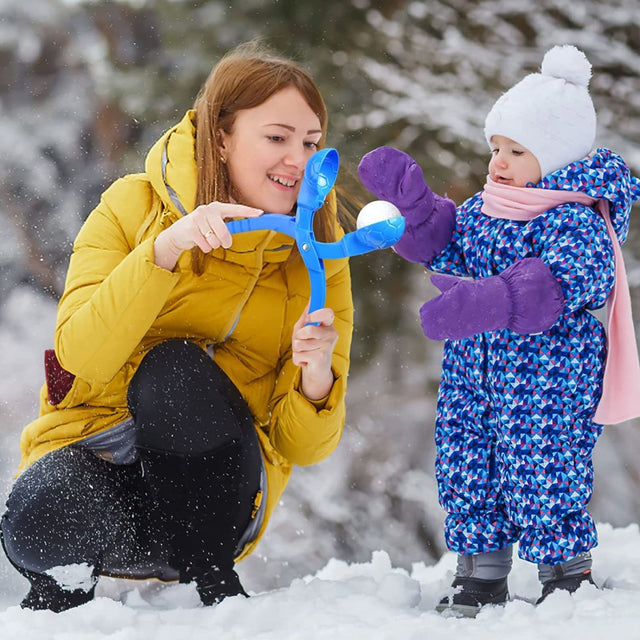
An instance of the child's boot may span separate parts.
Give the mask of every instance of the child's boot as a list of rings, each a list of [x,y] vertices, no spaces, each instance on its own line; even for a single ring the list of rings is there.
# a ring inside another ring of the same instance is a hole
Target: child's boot
[[[550,565],[542,564],[538,565],[538,575],[543,587],[542,594],[535,604],[539,604],[545,600],[548,595],[557,590],[563,590],[572,593],[579,589],[584,584],[590,584],[595,585],[591,572],[592,560],[590,552],[585,552],[573,558],[566,562],[554,565]]]
[[[512,565],[512,548],[510,546],[500,550],[484,553],[469,555],[458,555],[456,575],[452,585],[455,590],[452,594],[444,597],[435,608],[439,612],[451,611],[466,617],[475,617],[482,607],[489,604],[505,604],[509,598],[507,577]]]

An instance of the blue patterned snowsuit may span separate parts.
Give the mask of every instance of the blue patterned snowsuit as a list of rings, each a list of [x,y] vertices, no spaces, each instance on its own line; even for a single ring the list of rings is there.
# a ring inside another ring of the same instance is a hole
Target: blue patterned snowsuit
[[[592,421],[600,397],[606,346],[604,326],[589,311],[604,306],[614,284],[614,254],[603,218],[592,208],[577,204],[563,204],[526,223],[490,217],[479,212],[482,202],[479,192],[457,208],[455,232],[449,245],[426,266],[433,271],[477,278],[499,274],[515,261],[527,257],[540,257],[562,285],[565,301],[563,313],[549,330],[537,335],[521,335],[507,329],[479,334],[467,339],[446,341],[436,417],[437,475],[441,505],[448,513],[445,532],[448,548],[463,555],[498,550],[518,540],[520,557],[535,563],[556,564],[567,560],[598,544],[593,520],[586,509],[593,487],[592,450],[603,426]],[[631,203],[640,196],[640,186],[619,156],[603,148],[590,157],[545,177],[537,187],[585,192],[594,198],[609,200],[613,226],[621,244],[626,239]]]

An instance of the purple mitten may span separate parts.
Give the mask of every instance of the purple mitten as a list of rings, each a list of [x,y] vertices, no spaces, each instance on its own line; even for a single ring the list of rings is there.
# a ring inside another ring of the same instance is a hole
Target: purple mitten
[[[434,274],[431,279],[442,293],[422,306],[420,310],[421,323],[426,336],[434,340],[453,339],[458,340],[483,332],[508,328],[519,334],[530,334],[545,331],[553,325],[563,310],[564,298],[560,285],[544,262],[538,258],[525,258],[514,263],[498,275],[471,280],[466,280],[452,276]]]
[[[400,211],[405,219],[405,230],[400,240],[393,246],[397,253],[409,261],[426,263],[433,259],[449,243],[455,227],[455,202],[436,195],[425,183],[422,170],[409,154],[390,147],[380,147],[368,153],[361,160],[358,167],[358,174],[365,187],[380,199],[393,203]]]

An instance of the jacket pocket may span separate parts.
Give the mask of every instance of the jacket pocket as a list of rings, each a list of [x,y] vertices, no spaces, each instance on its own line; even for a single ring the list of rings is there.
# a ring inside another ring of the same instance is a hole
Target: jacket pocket
[[[45,378],[47,386],[48,398],[49,403],[54,406],[58,405],[64,399],[71,389],[76,376],[64,369],[59,362],[55,353],[54,349],[46,349],[44,353],[44,358]]]

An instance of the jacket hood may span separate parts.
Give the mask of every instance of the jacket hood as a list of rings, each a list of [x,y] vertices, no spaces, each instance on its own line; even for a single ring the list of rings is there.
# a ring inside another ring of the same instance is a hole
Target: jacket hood
[[[633,203],[640,198],[640,180],[631,175],[629,168],[619,155],[605,148],[599,148],[593,154],[582,160],[573,163],[543,178],[539,185],[542,188],[576,191],[583,192],[594,198],[608,200],[612,224],[621,245],[625,241],[628,233],[630,214]]]
[[[167,208],[181,215],[185,215],[194,209],[197,185],[197,167],[195,157],[195,127],[194,122],[195,112],[190,109],[179,123],[162,135],[149,151],[145,163],[145,170],[154,188]]]

